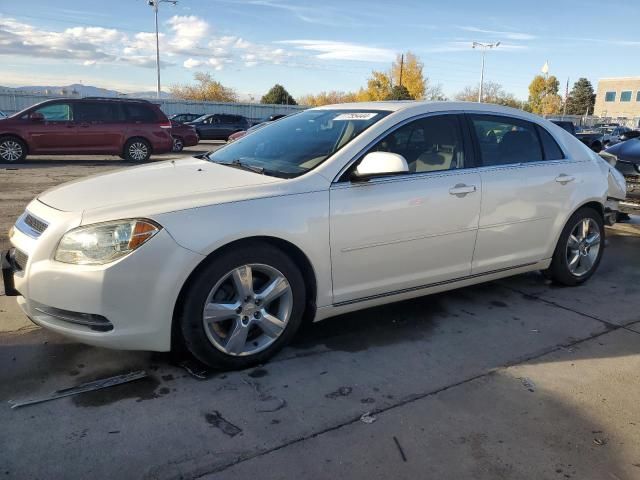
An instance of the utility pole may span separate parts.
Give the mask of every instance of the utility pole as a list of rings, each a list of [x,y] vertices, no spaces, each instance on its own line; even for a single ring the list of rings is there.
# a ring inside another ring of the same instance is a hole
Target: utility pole
[[[482,61],[480,82],[478,98],[478,103],[482,103],[483,95],[484,69],[485,69],[485,54],[487,49],[491,49],[496,48],[500,45],[500,42],[491,43],[487,43],[473,42],[472,47],[473,49],[480,48],[482,51]]]
[[[565,93],[565,98],[563,110],[563,117],[566,116],[567,105],[569,92],[569,76],[567,79]]]
[[[400,71],[399,80],[399,84],[400,88],[402,86],[403,68],[404,58],[404,54],[401,54]]]
[[[175,6],[178,2],[178,0],[147,0],[149,6],[153,7],[155,19],[156,52],[157,81],[157,98],[160,99],[161,97],[161,89],[160,66],[159,38],[158,15],[158,9],[159,3],[170,3]]]

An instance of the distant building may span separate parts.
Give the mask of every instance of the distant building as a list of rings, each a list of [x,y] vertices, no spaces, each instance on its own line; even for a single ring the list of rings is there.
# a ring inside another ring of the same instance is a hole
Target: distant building
[[[629,118],[640,117],[640,77],[619,77],[617,78],[605,78],[598,81],[597,92],[594,113],[596,116],[609,117],[624,117]]]

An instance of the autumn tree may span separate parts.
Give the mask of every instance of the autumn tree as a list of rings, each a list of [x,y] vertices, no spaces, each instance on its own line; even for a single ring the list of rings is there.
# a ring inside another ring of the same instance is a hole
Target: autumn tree
[[[310,106],[318,106],[342,103],[351,103],[357,101],[357,93],[353,92],[333,91],[326,92],[324,91],[315,95],[309,94],[301,97],[297,99],[298,104]]]
[[[495,82],[488,81],[483,83],[483,102],[497,104],[517,108],[522,108],[522,103],[515,98],[513,94],[505,92],[502,86]],[[467,86],[455,96],[456,100],[463,101],[477,102],[479,94],[479,86]]]
[[[174,98],[189,100],[202,101],[229,102],[237,102],[238,98],[237,94],[233,89],[226,87],[214,79],[210,73],[200,72],[195,72],[194,77],[196,83],[191,85],[177,84],[172,85],[169,89],[171,94]]]
[[[568,114],[573,115],[592,115],[593,113],[595,102],[595,95],[593,87],[590,81],[584,77],[575,82],[567,100],[567,104],[566,109]]]
[[[260,103],[265,104],[276,104],[297,105],[295,100],[283,86],[279,84],[275,84],[261,99]]]
[[[392,87],[391,91],[386,98],[386,100],[411,100],[414,98],[410,94],[407,88],[403,85],[396,85]]]
[[[395,61],[392,63],[390,76],[392,86],[400,85],[406,88],[411,98],[419,100],[425,98],[426,86],[426,80],[423,74],[423,64],[416,55],[409,51],[404,54],[398,54]]]
[[[555,76],[548,76],[537,75],[533,80],[529,86],[529,96],[528,103],[532,112],[536,114],[550,115],[560,113],[562,106],[562,98],[558,95],[559,81]]]

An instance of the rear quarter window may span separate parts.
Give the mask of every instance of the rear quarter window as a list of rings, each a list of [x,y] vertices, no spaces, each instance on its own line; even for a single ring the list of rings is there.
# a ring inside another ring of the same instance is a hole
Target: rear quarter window
[[[133,122],[150,123],[155,122],[158,120],[156,115],[152,107],[146,105],[136,104],[125,104],[124,107],[128,121]]]
[[[540,137],[543,149],[544,157],[545,160],[558,160],[566,158],[564,154],[555,140],[543,127],[537,126]]]

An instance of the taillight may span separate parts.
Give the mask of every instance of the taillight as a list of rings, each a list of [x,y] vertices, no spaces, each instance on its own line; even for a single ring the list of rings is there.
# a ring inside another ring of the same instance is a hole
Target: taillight
[[[171,129],[172,127],[172,125],[170,121],[166,121],[168,122],[161,122],[159,126],[164,129]]]

